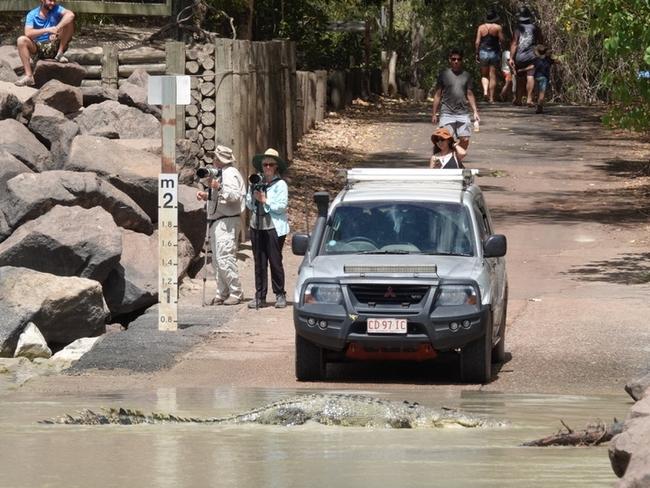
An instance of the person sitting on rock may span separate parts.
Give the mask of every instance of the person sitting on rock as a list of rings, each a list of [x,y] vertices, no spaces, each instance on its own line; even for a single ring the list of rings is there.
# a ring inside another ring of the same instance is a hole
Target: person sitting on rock
[[[32,55],[37,59],[53,59],[62,63],[68,62],[64,54],[71,39],[74,31],[74,13],[58,4],[56,0],[41,0],[41,5],[28,12],[26,16],[24,34],[17,39],[17,48],[24,70],[24,75],[14,83],[18,86],[31,86],[35,85],[31,63]]]

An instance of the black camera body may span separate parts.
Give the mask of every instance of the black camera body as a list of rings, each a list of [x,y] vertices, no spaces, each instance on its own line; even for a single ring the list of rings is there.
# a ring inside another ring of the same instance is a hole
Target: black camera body
[[[259,174],[251,174],[249,177],[249,184],[250,182],[252,192],[258,191],[261,192],[266,192],[268,185]]]
[[[212,178],[221,179],[222,174],[222,170],[220,168],[206,167],[201,167],[196,170],[196,175],[200,180],[207,177]]]

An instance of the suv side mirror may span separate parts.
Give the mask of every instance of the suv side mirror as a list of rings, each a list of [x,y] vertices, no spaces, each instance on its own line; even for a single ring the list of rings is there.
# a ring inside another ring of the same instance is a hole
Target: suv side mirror
[[[309,247],[309,243],[310,237],[306,234],[294,234],[292,237],[292,250],[293,254],[303,256],[305,255]]]
[[[507,241],[505,235],[496,234],[495,235],[491,235],[486,238],[483,243],[483,254],[485,258],[501,257],[505,256],[507,249]]]

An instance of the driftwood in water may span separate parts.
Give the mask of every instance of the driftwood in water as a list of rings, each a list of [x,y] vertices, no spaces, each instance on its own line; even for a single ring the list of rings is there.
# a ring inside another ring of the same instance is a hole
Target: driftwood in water
[[[609,425],[603,423],[589,424],[585,430],[575,431],[562,421],[561,422],[564,428],[557,433],[543,438],[523,443],[523,446],[543,447],[554,446],[594,446],[609,441],[616,435],[622,432],[623,424],[615,419],[613,423]]]

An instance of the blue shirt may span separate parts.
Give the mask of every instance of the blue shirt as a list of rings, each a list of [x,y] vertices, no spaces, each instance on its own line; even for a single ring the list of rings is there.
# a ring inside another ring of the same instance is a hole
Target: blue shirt
[[[270,215],[275,229],[278,236],[283,236],[288,234],[289,228],[287,213],[288,201],[288,187],[285,181],[281,179],[268,188],[266,194],[267,199],[262,209]],[[254,210],[252,192],[249,190],[246,195],[246,205],[250,210]]]
[[[40,7],[37,7],[28,12],[26,17],[25,26],[36,29],[40,29],[54,27],[59,23],[65,12],[65,10],[61,5],[57,4],[50,10],[45,18],[40,17]],[[39,42],[47,42],[49,39],[50,33],[45,33],[38,36],[35,40]]]
[[[550,80],[550,76],[551,66],[554,61],[547,56],[543,58],[536,58],[534,61],[535,70],[534,73],[534,77],[544,77]]]

